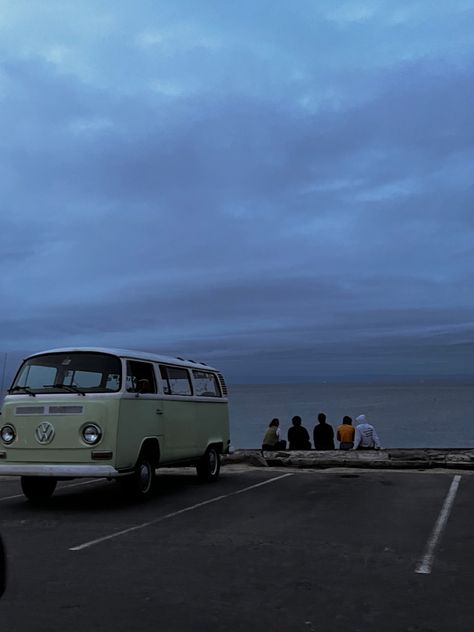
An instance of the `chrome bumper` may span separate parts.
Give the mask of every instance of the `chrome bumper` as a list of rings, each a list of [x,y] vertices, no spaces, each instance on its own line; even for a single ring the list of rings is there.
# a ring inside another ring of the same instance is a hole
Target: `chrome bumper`
[[[115,478],[120,476],[119,472],[113,467],[109,465],[78,465],[56,464],[52,465],[34,464],[8,464],[2,463],[0,466],[0,476],[34,476],[53,477],[60,478],[64,477],[79,478]]]

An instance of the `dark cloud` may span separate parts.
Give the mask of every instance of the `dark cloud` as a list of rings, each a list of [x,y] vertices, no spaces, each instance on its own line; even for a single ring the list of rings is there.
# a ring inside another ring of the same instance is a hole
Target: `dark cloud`
[[[331,375],[361,372],[470,374],[474,303],[469,291],[474,271],[472,185],[474,92],[471,65],[474,52],[466,34],[471,16],[456,5],[427,19],[433,28],[425,32],[426,13],[404,3],[395,16],[387,3],[385,13],[366,7],[360,16],[354,7],[304,4],[290,12],[285,3],[272,3],[272,11],[243,2],[237,10],[204,3],[198,16],[164,4],[145,3],[141,17],[122,2],[115,16],[101,10],[92,17],[75,7],[59,13],[71,42],[59,46],[61,29],[41,23],[42,39],[25,38],[32,17],[17,13],[18,46],[6,39],[1,67],[3,152],[0,167],[1,202],[0,267],[4,308],[0,315],[0,350],[76,344],[105,344],[173,351],[182,349],[227,363],[233,374],[263,375],[300,376],[299,367],[322,376],[325,362]],[[459,51],[450,49],[437,33],[442,21],[458,35]],[[383,39],[398,34],[389,47]]]

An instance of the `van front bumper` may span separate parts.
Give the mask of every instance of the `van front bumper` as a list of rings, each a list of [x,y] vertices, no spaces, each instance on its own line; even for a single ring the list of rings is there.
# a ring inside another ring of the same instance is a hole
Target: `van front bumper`
[[[60,478],[116,478],[121,475],[112,465],[82,465],[54,464],[50,465],[38,464],[0,464],[0,476],[36,476]]]

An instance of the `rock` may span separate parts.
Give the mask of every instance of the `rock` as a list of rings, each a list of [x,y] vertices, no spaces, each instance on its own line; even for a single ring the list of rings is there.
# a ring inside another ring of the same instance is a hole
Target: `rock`
[[[269,465],[266,459],[261,455],[256,454],[252,454],[247,457],[247,462],[251,465],[255,466],[256,467],[268,467]]]
[[[321,469],[343,467],[377,469],[416,469],[443,468],[474,469],[474,449],[454,449],[450,448],[442,449],[398,449],[355,451],[342,451],[338,450],[322,451],[311,450],[301,451],[284,451],[266,452],[262,454],[261,450],[237,450],[231,455],[223,455],[222,463],[246,463],[258,467],[273,466],[271,467],[316,468]]]

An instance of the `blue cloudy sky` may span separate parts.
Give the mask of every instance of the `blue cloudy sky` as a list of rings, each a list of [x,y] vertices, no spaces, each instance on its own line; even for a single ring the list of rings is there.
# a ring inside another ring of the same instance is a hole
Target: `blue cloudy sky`
[[[64,345],[109,345],[182,355],[215,364],[234,381],[264,381],[375,375],[474,375],[474,1],[308,0],[173,1],[149,0],[0,0],[0,219],[0,351],[9,356]]]

